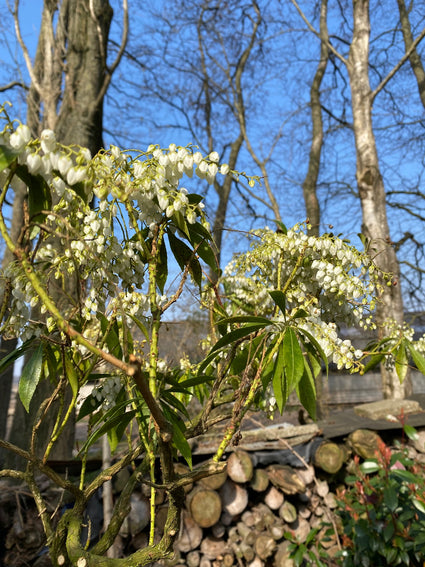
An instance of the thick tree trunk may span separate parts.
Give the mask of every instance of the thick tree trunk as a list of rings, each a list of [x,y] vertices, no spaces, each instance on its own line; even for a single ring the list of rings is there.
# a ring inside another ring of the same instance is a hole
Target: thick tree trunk
[[[113,12],[108,0],[95,0],[90,4],[84,0],[64,0],[58,9],[57,3],[45,0],[36,55],[32,71],[32,83],[28,97],[27,122],[34,136],[38,136],[43,128],[54,128],[58,140],[65,144],[77,144],[89,148],[93,155],[102,147],[102,106],[110,72],[106,65],[106,46]],[[28,447],[36,412],[52,388],[46,379],[38,388],[27,414],[18,398],[9,440],[23,448]],[[56,459],[71,459],[74,442],[74,423],[72,419],[62,434],[50,457]],[[40,442],[38,451],[42,454],[52,426],[47,419],[38,432]],[[15,456],[10,455],[6,457],[8,466],[20,468]],[[6,396],[7,385],[2,384],[2,390]],[[72,281],[68,290],[72,296]],[[65,399],[70,399],[70,391]],[[55,31],[53,26],[57,22]]]
[[[352,101],[353,123],[355,139],[357,163],[356,175],[363,216],[362,231],[369,241],[369,253],[381,270],[392,273],[394,278],[394,285],[389,287],[385,284],[377,306],[376,319],[384,334],[390,330],[384,324],[388,318],[402,324],[404,315],[399,273],[399,265],[394,248],[389,244],[391,240],[386,210],[386,198],[383,180],[380,169],[372,123],[372,99],[368,73],[369,65],[369,47],[370,25],[368,0],[353,0],[353,36],[347,65],[350,81]],[[395,369],[382,367],[383,393],[385,398],[402,399],[405,395],[406,382],[401,385]]]

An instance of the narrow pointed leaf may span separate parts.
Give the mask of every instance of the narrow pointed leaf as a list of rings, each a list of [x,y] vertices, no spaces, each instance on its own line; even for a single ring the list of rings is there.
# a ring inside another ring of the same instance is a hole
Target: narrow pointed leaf
[[[218,354],[218,351],[223,348],[240,339],[247,337],[255,332],[260,331],[264,328],[265,324],[258,324],[256,325],[248,325],[234,330],[230,332],[225,335],[216,343],[207,356],[204,360],[199,368],[199,372],[202,372],[212,361]]]
[[[287,328],[282,344],[285,357],[284,365],[285,363],[285,371],[288,381],[288,386],[291,392],[295,388],[304,372],[304,357],[296,335],[292,328]]]
[[[381,353],[377,354],[375,354],[371,355],[369,360],[365,366],[363,372],[365,373],[375,368],[384,359],[384,355]]]
[[[401,383],[403,382],[407,374],[408,368],[408,359],[404,341],[402,341],[395,354],[395,368],[398,376]]]
[[[43,177],[40,175],[36,175],[30,174],[26,165],[19,165],[17,169],[17,174],[28,187],[28,207],[30,220],[37,222],[42,222],[46,214],[41,211],[50,211],[52,204],[52,199],[50,189]]]
[[[297,395],[300,401],[303,406],[308,412],[312,419],[316,420],[316,390],[314,378],[308,363],[307,360],[304,360],[304,371],[302,376],[296,388]]]
[[[210,267],[212,271],[218,274],[219,272],[219,267],[217,261],[217,257],[215,252],[211,244],[211,236],[207,231],[207,234],[200,234],[199,231],[198,226],[203,226],[198,223],[194,225],[188,225],[190,241],[192,245],[201,259]]]
[[[119,338],[119,334],[118,326],[116,321],[111,325],[107,318],[102,314],[98,312],[98,317],[100,320],[102,333],[104,334],[107,333],[105,339],[107,345],[110,353],[118,358],[122,359],[122,351]]]
[[[275,361],[273,372],[273,381],[272,379],[273,390],[279,412],[282,414],[287,400],[289,395],[287,381],[284,369],[285,367],[285,354],[283,344],[281,344],[278,350]]]
[[[133,321],[145,337],[148,342],[149,340],[149,334],[147,329],[145,325],[138,319],[134,316],[130,314],[130,316]]]
[[[220,339],[217,342],[212,349],[211,353],[212,352],[216,351],[232,343],[241,338],[247,337],[253,333],[263,329],[265,325],[261,323],[257,324],[247,325],[243,327],[231,331]]]
[[[15,349],[3,358],[0,361],[0,374],[5,371],[8,367],[25,354],[31,347],[33,345],[34,339],[29,339],[19,347]]]
[[[326,355],[322,348],[316,339],[308,332],[303,329],[304,330],[300,330],[300,335],[306,337],[316,351],[321,360],[324,362],[326,370],[326,374],[328,377],[329,369],[328,360]]]
[[[117,407],[113,407],[114,412],[110,414],[106,413],[104,417],[106,420],[102,425],[91,434],[80,451],[80,454],[84,452],[91,446],[101,437],[113,428],[114,428],[120,424],[125,424],[125,428],[136,415],[136,410],[124,411],[117,411]]]
[[[170,231],[167,232],[171,250],[179,266],[182,271],[189,267],[189,270],[196,284],[200,287],[202,280],[202,271],[194,251],[184,242],[179,239]]]
[[[18,391],[22,403],[27,412],[29,412],[30,403],[36,390],[42,374],[43,354],[43,345],[41,342],[28,361],[24,366],[19,383]]]
[[[279,308],[284,316],[286,313],[286,299],[285,295],[282,291],[278,290],[271,290],[273,291],[269,291],[269,296],[270,295],[274,302]]]
[[[162,401],[166,403],[174,409],[181,413],[182,414],[189,419],[189,415],[187,409],[184,404],[169,391],[167,390],[166,390],[161,393]]]
[[[164,293],[164,289],[168,276],[168,264],[167,249],[164,241],[162,241],[159,253],[157,277],[157,285],[162,295]]]
[[[176,448],[181,454],[186,461],[189,467],[192,468],[192,454],[190,446],[184,434],[184,425],[183,423],[174,412],[165,407],[163,409],[166,418],[173,426],[173,443]]]
[[[67,353],[66,352],[64,358],[65,362],[65,366],[66,376],[70,384],[73,393],[73,397],[76,398],[78,394],[79,388],[79,380],[78,375],[74,366]]]
[[[425,357],[414,348],[412,344],[408,343],[407,344],[408,348],[411,356],[417,368],[421,373],[425,375]]]
[[[228,317],[220,320],[217,324],[232,324],[237,323],[235,324],[242,323],[254,323],[263,324],[264,326],[269,325],[272,323],[268,318],[257,316],[243,315],[241,316]]]

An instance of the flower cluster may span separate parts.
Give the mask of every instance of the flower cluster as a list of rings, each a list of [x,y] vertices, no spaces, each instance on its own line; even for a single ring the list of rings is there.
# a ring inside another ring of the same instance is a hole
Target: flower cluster
[[[115,401],[123,386],[120,376],[116,375],[101,379],[98,383],[93,389],[91,394],[93,398],[93,404],[96,400],[102,403],[103,410],[107,410],[114,405]]]
[[[380,288],[378,272],[368,256],[334,235],[308,236],[303,225],[298,225],[285,233],[273,231],[269,229],[253,231],[251,249],[247,252],[236,256],[225,269],[222,282],[231,305],[235,301],[245,313],[273,316],[275,321],[284,323],[302,309],[306,316],[296,318],[299,328],[308,331],[316,338],[326,355],[340,368],[360,369],[356,361],[363,356],[362,351],[354,349],[349,340],[343,340],[339,335],[339,326],[351,326],[356,325],[366,328],[374,328],[372,315]],[[286,313],[277,315],[269,290],[284,290],[286,301]]]
[[[52,203],[39,215],[30,218],[30,225],[26,227],[34,248],[31,259],[40,281],[48,294],[61,294],[61,311],[65,317],[73,317],[78,313],[81,320],[80,325],[86,333],[94,325],[99,311],[107,316],[113,312],[119,318],[123,316],[142,316],[150,311],[152,299],[149,295],[147,278],[151,244],[160,227],[169,226],[172,231],[185,231],[185,226],[199,223],[201,227],[208,228],[201,196],[192,194],[180,185],[183,175],[192,179],[194,171],[198,178],[213,183],[217,173],[228,174],[229,168],[226,164],[220,165],[217,151],[205,157],[192,146],[181,147],[171,144],[166,150],[154,145],[135,156],[114,146],[100,152],[92,159],[88,150],[84,148],[63,146],[57,142],[54,132],[45,129],[39,139],[33,139],[27,126],[20,124],[15,128],[9,120],[0,135],[0,149],[6,155],[12,155],[18,166],[15,173],[28,183],[28,175],[43,179]],[[6,281],[11,282],[14,290],[7,320],[1,330],[11,336],[29,337],[40,333],[40,322],[32,324],[28,310],[39,302],[39,298],[27,280],[24,271],[14,263],[0,278],[2,289]],[[5,168],[0,174],[1,184],[14,183],[13,168]],[[157,297],[159,308],[165,302],[159,293]],[[52,319],[48,332],[52,332],[54,324]]]

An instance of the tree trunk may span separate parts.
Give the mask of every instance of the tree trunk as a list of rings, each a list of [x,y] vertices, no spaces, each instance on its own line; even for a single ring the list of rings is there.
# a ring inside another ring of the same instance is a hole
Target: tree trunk
[[[305,205],[308,221],[311,226],[308,232],[312,235],[319,236],[320,232],[320,207],[317,192],[317,185],[320,168],[320,163],[323,144],[323,125],[320,95],[320,91],[322,80],[325,74],[329,57],[327,19],[327,0],[322,0],[321,4],[320,21],[320,35],[321,39],[320,50],[320,58],[310,90],[310,103],[312,122],[312,136],[307,173],[302,186]],[[316,390],[317,394],[316,403],[316,409],[317,419],[326,419],[328,395],[327,380],[321,372],[316,379]]]
[[[353,36],[347,66],[350,81],[357,164],[356,173],[359,194],[361,202],[363,222],[362,231],[368,240],[369,253],[381,271],[393,273],[394,285],[389,287],[384,283],[383,290],[376,311],[376,319],[382,337],[391,330],[384,324],[389,318],[401,324],[404,317],[402,294],[401,293],[399,264],[394,249],[389,243],[391,242],[386,210],[386,198],[384,184],[380,170],[372,122],[372,99],[368,73],[369,63],[369,47],[370,25],[368,0],[353,0]],[[400,399],[405,397],[406,380],[402,385],[394,368],[381,367],[384,398]]]
[[[102,117],[103,99],[112,73],[106,67],[106,47],[113,12],[108,0],[96,0],[90,4],[84,0],[64,0],[58,9],[57,3],[45,0],[35,61],[30,73],[32,82],[28,97],[27,122],[34,136],[38,136],[43,128],[54,129],[59,142],[66,144],[76,144],[89,148],[93,155],[102,147]],[[52,385],[46,380],[41,383],[34,397],[28,414],[18,399],[16,405],[9,441],[27,449],[36,413],[41,403],[49,394]],[[74,420],[72,419],[53,450],[51,459],[71,459],[74,442]],[[39,452],[43,452],[50,435],[51,424],[46,420],[39,432],[40,445]],[[13,465],[17,466],[16,457],[10,455]],[[68,290],[71,295],[73,282]],[[64,399],[70,399],[70,391]],[[57,22],[55,31],[53,22]],[[2,390],[7,388],[2,383]]]
[[[425,109],[425,70],[420,57],[416,49],[414,49],[409,57],[409,61],[417,82],[419,94],[422,104]],[[404,0],[397,0],[400,16],[401,29],[402,31],[406,53],[410,49],[414,41],[408,14]]]
[[[13,382],[14,366],[12,363],[0,376],[0,438],[5,439],[7,431],[7,420]],[[12,216],[11,236],[15,243],[18,239],[21,231],[24,214],[24,203],[26,196],[26,188],[22,182],[18,182],[15,186]],[[15,350],[18,342],[17,339],[7,339],[0,337],[0,358],[4,357]],[[11,252],[6,247],[2,262],[2,270],[4,270],[14,258]],[[3,450],[0,450],[0,465],[3,460]]]
[[[326,69],[329,58],[327,21],[327,0],[322,0],[321,6],[320,23],[320,35],[321,39],[320,58],[310,91],[310,104],[312,119],[312,137],[309,158],[308,171],[302,186],[307,216],[311,225],[310,234],[317,236],[320,234],[320,208],[317,193],[317,184],[320,168],[320,162],[323,144],[323,126],[320,96],[320,88]]]

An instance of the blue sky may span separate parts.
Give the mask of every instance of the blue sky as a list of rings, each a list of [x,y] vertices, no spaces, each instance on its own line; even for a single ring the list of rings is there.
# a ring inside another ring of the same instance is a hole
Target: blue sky
[[[317,62],[318,44],[293,13],[294,30],[284,31],[276,47],[266,54],[264,60],[269,60],[276,69],[275,75],[261,85],[261,92],[251,92],[253,111],[249,125],[257,151],[267,153],[271,135],[284,123],[283,136],[276,148],[271,169],[274,187],[279,199],[284,222],[289,226],[305,217],[301,186],[307,168],[310,136],[308,99],[309,87]],[[375,128],[378,139],[378,151],[387,188],[395,194],[401,189],[423,189],[422,175],[423,137],[419,121],[423,111],[416,96],[417,88],[406,65],[398,81],[391,84],[391,91],[378,96],[374,111]],[[189,131],[175,127],[183,117],[157,98],[147,96],[145,84],[147,73],[124,61],[117,71],[105,102],[105,144],[117,143],[122,147],[145,147],[152,142],[166,146],[173,141],[184,145],[195,141]],[[319,186],[322,209],[322,230],[326,231],[331,223],[336,234],[341,233],[356,243],[361,224],[359,202],[355,195],[355,155],[351,129],[342,129],[325,114],[328,131]],[[144,0],[143,5],[136,0],[132,0],[129,7],[133,10],[131,20],[131,48],[136,50],[143,64],[155,61],[162,66],[160,39],[157,35],[157,22],[150,19],[149,10],[163,6],[168,19],[173,19],[170,4],[152,0]],[[23,59],[15,42],[11,17],[5,14],[0,45],[0,85],[16,75],[12,71],[12,60],[16,55],[23,76],[28,79]],[[31,53],[35,51],[43,2],[39,0],[21,0],[20,15],[23,36]],[[329,77],[323,88],[324,104],[336,114],[346,111],[346,120],[351,121],[350,105],[345,106],[332,87],[332,81],[339,85],[348,80],[344,71],[332,75],[330,66]],[[393,14],[377,3],[372,2],[372,33],[371,54],[378,53],[386,36],[382,31]],[[398,240],[407,229],[418,236],[423,232],[422,225],[398,209],[389,209],[393,240]],[[234,191],[233,204],[228,217],[229,228],[242,232],[251,225],[243,198]],[[371,81],[375,85],[402,53],[395,41],[380,56],[378,69],[371,71]],[[349,38],[350,13],[340,28],[334,3],[330,2],[329,32]],[[392,96],[402,111],[409,111],[410,130],[400,130],[389,110]],[[24,119],[25,114],[24,94],[14,89],[0,97],[13,99],[15,114]],[[239,232],[228,231],[225,237],[225,249],[228,257],[243,241]],[[120,36],[120,0],[112,0],[115,13],[112,31],[115,38]],[[259,171],[244,152],[239,167],[254,175]],[[232,124],[229,120],[215,137],[221,144],[220,135],[232,134]],[[421,199],[416,199],[413,204],[419,214],[425,214]],[[262,80],[261,70],[252,69],[252,80]],[[347,46],[335,38],[337,48],[346,55]],[[281,4],[276,1],[266,4],[270,7],[280,6],[286,11],[288,3]],[[253,203],[254,210],[263,217],[265,212],[258,203]],[[258,218],[257,225],[272,223],[273,219]],[[186,37],[186,50],[195,49],[194,44]],[[312,4],[305,0],[302,4],[307,13]],[[297,61],[290,59],[291,50],[300,57]],[[418,17],[416,35],[424,22]],[[175,53],[181,47],[176,35]],[[173,81],[164,71],[165,83]],[[411,248],[409,259],[415,262]],[[280,54],[288,59],[279,61]],[[208,199],[214,202],[210,191]]]

